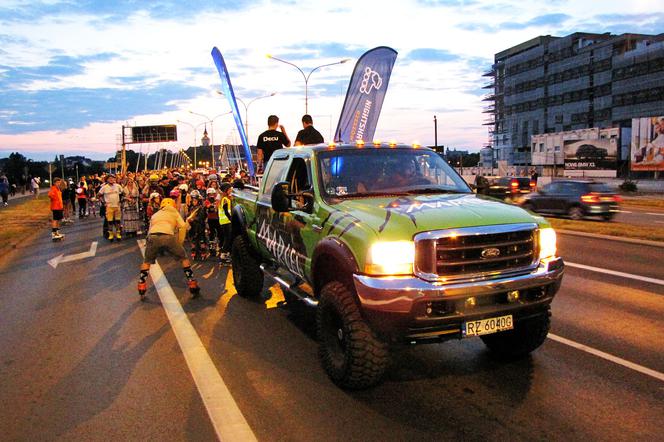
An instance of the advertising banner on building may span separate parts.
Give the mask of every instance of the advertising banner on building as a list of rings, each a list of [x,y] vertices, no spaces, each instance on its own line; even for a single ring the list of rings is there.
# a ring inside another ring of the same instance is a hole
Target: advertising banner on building
[[[388,47],[377,47],[363,54],[358,61],[354,69],[334,137],[336,142],[353,142],[360,140],[371,142],[373,138],[391,74],[392,69],[398,53],[393,49]]]
[[[664,116],[637,118],[632,119],[632,133],[630,155],[631,171],[660,171],[664,170]]]
[[[564,140],[564,164],[565,170],[616,170],[617,166],[617,160],[618,142],[617,138],[603,138],[599,139],[571,140]]]

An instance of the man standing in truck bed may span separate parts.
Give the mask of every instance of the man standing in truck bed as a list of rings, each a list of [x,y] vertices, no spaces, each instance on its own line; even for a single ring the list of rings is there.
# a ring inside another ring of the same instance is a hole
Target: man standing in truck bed
[[[311,115],[305,114],[302,118],[302,122],[304,129],[299,131],[296,138],[295,142],[295,146],[304,145],[319,144],[324,142],[322,135],[313,126],[313,121]]]
[[[270,115],[267,120],[268,130],[267,130],[259,135],[256,145],[257,149],[257,157],[258,163],[263,170],[269,160],[273,152],[284,147],[291,147],[291,142],[283,125],[279,125],[279,118],[275,115]],[[276,130],[279,126],[280,131]]]

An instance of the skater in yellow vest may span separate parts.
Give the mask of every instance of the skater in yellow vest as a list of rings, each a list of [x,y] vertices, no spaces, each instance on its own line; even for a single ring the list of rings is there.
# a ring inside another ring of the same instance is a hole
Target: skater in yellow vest
[[[232,196],[232,187],[230,183],[222,183],[220,187],[221,195],[221,199],[218,212],[219,214],[219,222],[223,239],[219,238],[219,243],[222,244],[220,256],[220,261],[226,263],[230,262],[230,253],[232,229],[231,228],[231,218]]]

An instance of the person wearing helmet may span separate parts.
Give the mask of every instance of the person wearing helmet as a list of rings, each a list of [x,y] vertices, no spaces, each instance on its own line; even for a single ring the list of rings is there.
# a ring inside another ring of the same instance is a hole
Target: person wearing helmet
[[[221,244],[220,262],[230,263],[230,256],[231,238],[232,234],[231,229],[231,219],[232,187],[230,183],[222,183],[220,190],[221,196],[221,200],[219,205],[218,214],[220,229],[219,243]]]
[[[157,211],[160,210],[162,200],[162,196],[158,192],[154,192],[150,194],[148,202],[146,211],[148,222]]]
[[[202,203],[202,198],[200,194],[197,190],[193,190],[190,195],[190,204],[188,210],[189,214],[186,221],[190,224],[189,239],[192,245],[191,252],[191,257],[195,260],[202,260],[206,258],[208,253],[208,246],[205,233],[206,227],[207,213],[205,208]]]
[[[211,187],[206,190],[206,199],[204,205],[207,214],[207,218],[209,233],[210,252],[213,256],[217,248],[213,245],[219,243],[221,238],[221,228],[219,222],[219,216],[218,212],[219,204],[217,189]]]
[[[143,301],[147,290],[147,279],[151,264],[155,264],[157,256],[162,252],[168,253],[180,260],[188,285],[189,290],[193,297],[197,297],[200,293],[200,288],[193,274],[190,262],[187,258],[183,244],[189,225],[182,218],[175,207],[175,201],[170,198],[164,198],[161,202],[159,211],[151,218],[150,223],[143,262],[140,268],[140,275],[138,285],[138,293]]]

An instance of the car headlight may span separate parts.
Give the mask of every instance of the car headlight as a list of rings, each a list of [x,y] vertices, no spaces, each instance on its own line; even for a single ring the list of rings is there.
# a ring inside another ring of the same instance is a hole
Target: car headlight
[[[415,246],[413,241],[393,241],[391,242],[379,242],[375,243],[370,247],[365,266],[365,271],[367,274],[380,275],[399,275],[412,274],[415,254]]]
[[[556,234],[553,228],[544,228],[539,230],[539,247],[540,249],[539,258],[543,259],[555,256],[557,251],[556,244]]]

